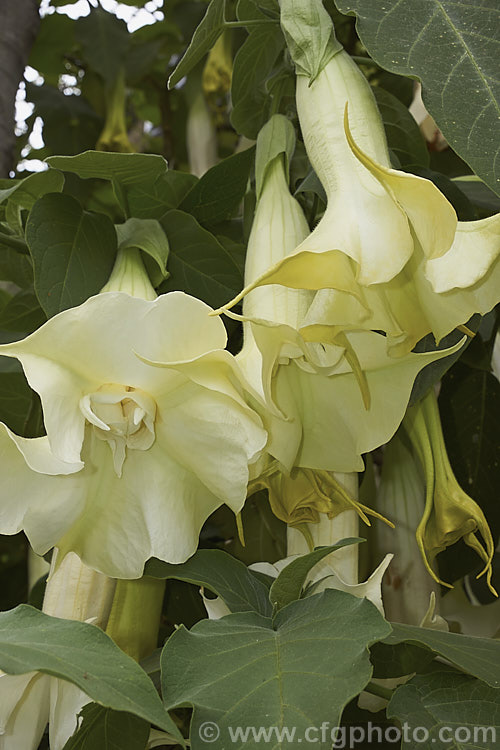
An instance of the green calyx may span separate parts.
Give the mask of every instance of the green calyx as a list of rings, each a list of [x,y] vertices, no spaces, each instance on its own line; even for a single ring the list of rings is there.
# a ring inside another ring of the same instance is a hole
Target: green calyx
[[[332,20],[323,5],[322,0],[280,0],[280,22],[290,54],[295,65],[297,75],[307,76],[311,84],[332,58],[343,48],[336,38]]]

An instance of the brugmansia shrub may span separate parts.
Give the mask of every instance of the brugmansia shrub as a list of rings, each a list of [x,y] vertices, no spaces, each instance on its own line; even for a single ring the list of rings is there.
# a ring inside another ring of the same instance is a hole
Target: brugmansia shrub
[[[385,51],[371,37],[378,22],[362,0],[352,6],[359,18],[362,46],[348,17],[321,0],[266,0],[233,4],[212,0],[182,57],[182,23],[169,39],[170,88],[168,138],[182,130],[174,169],[158,154],[141,152],[129,117],[159,69],[140,77],[139,54],[162,41],[146,35],[131,42],[116,18],[100,9],[76,25],[83,93],[92,100],[92,80],[105,98],[93,150],[47,158],[47,170],[0,186],[0,250],[6,279],[20,287],[0,308],[2,379],[8,389],[0,427],[0,535],[27,540],[31,555],[51,559],[48,578],[37,581],[29,601],[0,615],[0,750],[181,747],[299,747],[311,742],[325,749],[359,742],[376,720],[408,748],[422,736],[435,747],[494,747],[500,726],[499,607],[496,599],[498,511],[491,499],[497,485],[500,384],[490,369],[497,332],[496,306],[500,301],[500,217],[489,171],[465,150],[451,125],[444,135],[479,174],[452,181],[410,161],[429,158],[416,125],[402,102],[383,90]],[[95,27],[117,53],[106,66],[88,45],[89,30]],[[430,61],[419,57],[424,94]],[[415,45],[423,22],[415,11]],[[466,191],[472,214],[462,219]]]

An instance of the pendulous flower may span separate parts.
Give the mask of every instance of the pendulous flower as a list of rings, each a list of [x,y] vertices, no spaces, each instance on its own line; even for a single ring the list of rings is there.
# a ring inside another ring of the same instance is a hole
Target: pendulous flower
[[[42,554],[55,545],[61,549],[61,557],[74,550],[86,565],[116,578],[140,578],[145,561],[152,556],[174,563],[185,561],[196,549],[201,525],[214,510],[226,502],[237,514],[245,502],[249,463],[256,461],[268,438],[256,413],[247,405],[236,365],[225,348],[226,334],[221,319],[208,316],[211,309],[199,300],[177,291],[151,300],[139,299],[121,291],[109,291],[95,296],[78,307],[61,312],[24,340],[0,347],[1,354],[19,359],[31,386],[41,397],[47,436],[34,439],[19,438],[2,424],[0,436],[0,453],[9,470],[2,483],[0,510],[0,533],[12,534],[24,529],[35,551]],[[109,289],[117,278],[122,289],[131,273],[123,275],[119,267],[125,259],[119,259]],[[142,360],[138,354],[163,362],[161,369]],[[138,262],[135,275],[146,274],[136,250]]]
[[[297,108],[306,150],[327,195],[327,209],[315,228],[281,259],[250,280],[239,298],[258,285],[279,284],[296,289],[320,290],[301,325],[301,332],[310,341],[324,341],[325,329],[330,329],[330,340],[340,342],[338,337],[348,330],[385,331],[388,350],[393,357],[408,354],[419,340],[432,331],[437,341],[457,327],[463,326],[474,313],[487,313],[500,299],[500,215],[473,222],[459,222],[451,204],[429,180],[391,168],[383,124],[368,82],[355,63],[334,38],[332,23],[320,0],[295,1],[283,0],[281,4],[281,22],[297,72]]]
[[[486,574],[487,583],[491,591],[496,594],[491,582],[492,570],[492,561],[495,549],[491,531],[483,512],[477,503],[462,490],[455,477],[448,458],[441,425],[436,395],[432,389],[419,403],[409,408],[403,424],[414,446],[425,473],[426,485],[426,494],[424,511],[416,532],[417,543],[428,571],[435,581],[451,588],[453,587],[440,579],[434,568],[435,559],[438,554],[461,539],[476,552],[486,565],[479,576]],[[483,537],[483,545],[478,538],[478,533]]]
[[[312,297],[309,291],[289,289],[275,285],[252,289],[245,297],[243,305],[244,345],[237,359],[247,379],[267,409],[255,404],[270,434],[266,450],[288,474],[295,467],[325,471],[353,472],[363,470],[362,454],[384,443],[393,435],[403,418],[415,377],[426,364],[445,355],[444,351],[424,354],[410,354],[396,359],[388,355],[385,336],[369,331],[344,332],[331,343],[328,329],[319,342],[310,342],[301,333],[302,322],[307,316]],[[285,258],[309,232],[301,207],[288,190],[288,161],[294,149],[294,133],[291,124],[282,115],[275,115],[258,136],[256,163],[258,201],[247,250],[245,280],[249,285],[271,264]],[[269,477],[267,466],[261,478]],[[259,475],[252,471],[251,479],[257,479]]]

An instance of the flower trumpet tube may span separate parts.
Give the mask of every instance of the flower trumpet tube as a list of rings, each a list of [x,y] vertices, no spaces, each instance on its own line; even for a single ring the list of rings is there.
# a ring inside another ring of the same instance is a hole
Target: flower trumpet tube
[[[2,424],[0,444],[2,459],[11,469],[1,484],[0,533],[12,534],[24,529],[35,551],[42,554],[56,544],[63,558],[68,551],[76,552],[86,565],[116,578],[140,578],[146,560],[153,556],[176,564],[185,560],[196,550],[200,528],[214,510],[225,502],[237,514],[245,502],[249,465],[258,458],[268,438],[258,415],[247,405],[245,389],[238,378],[239,371],[229,353],[225,351],[226,335],[221,319],[209,316],[210,308],[199,300],[177,291],[152,300],[138,299],[123,291],[108,291],[91,298],[78,307],[61,312],[25,339],[0,348],[3,355],[19,358],[31,387],[40,394],[47,436],[34,439],[19,438]],[[108,289],[121,280],[124,257],[118,259]],[[140,358],[139,354],[163,363],[159,368]],[[141,264],[136,274],[146,274]]]
[[[492,592],[496,594],[491,582],[494,547],[492,535],[486,519],[480,507],[460,487],[453,473],[446,450],[441,425],[437,401],[434,391],[430,390],[423,400],[408,410],[404,425],[423,466],[426,480],[426,495],[424,512],[416,531],[417,543],[428,571],[435,581],[451,588],[451,585],[441,580],[434,569],[434,562],[437,555],[451,545],[463,538],[464,542],[474,550],[486,565],[479,576],[486,574],[488,586]],[[484,540],[482,545],[478,538],[478,531]]]
[[[37,750],[47,723],[49,723],[50,750],[61,750],[76,729],[78,712],[92,700],[75,685],[41,673],[31,673],[19,675],[0,674],[0,750]],[[58,553],[56,549],[43,603],[43,611],[51,616],[90,622],[104,629],[108,622],[116,586],[116,581],[84,566],[75,554],[68,554],[56,570],[55,566]]]
[[[208,106],[202,88],[199,74],[193,73],[188,79],[185,87],[188,104],[188,112],[186,126],[186,145],[190,171],[199,178],[218,162],[217,133],[212,114]]]
[[[329,327],[331,341],[347,330],[377,330],[386,332],[388,349],[393,356],[408,354],[419,340],[432,331],[437,341],[458,326],[463,326],[475,311],[484,314],[500,300],[500,215],[474,222],[459,222],[452,206],[431,181],[391,168],[383,124],[367,80],[347,53],[332,39],[333,25],[320,0],[282,0],[281,21],[297,73],[297,108],[307,153],[327,195],[327,209],[316,227],[294,250],[250,282],[239,298],[257,285],[279,284],[298,289],[321,290],[301,327],[306,338],[318,342]],[[300,7],[300,24],[296,18]]]

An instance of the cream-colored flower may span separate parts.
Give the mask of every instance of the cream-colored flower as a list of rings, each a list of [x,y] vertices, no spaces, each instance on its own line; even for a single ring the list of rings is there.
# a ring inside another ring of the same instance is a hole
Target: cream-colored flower
[[[316,342],[310,342],[301,333],[301,326],[307,317],[312,298],[310,292],[274,286],[253,289],[243,298],[244,346],[237,359],[248,380],[267,406],[265,412],[257,404],[269,433],[267,452],[289,473],[293,467],[342,472],[363,470],[362,454],[386,442],[394,434],[404,415],[413,383],[418,372],[428,363],[443,356],[445,352],[411,354],[395,359],[387,354],[386,337],[371,331],[340,332],[331,342],[331,332],[326,328]],[[285,258],[309,232],[300,204],[290,195],[287,182],[287,160],[294,147],[293,128],[283,116],[274,116],[258,135],[256,164],[258,201],[247,250],[245,281],[250,284],[271,264]]]
[[[432,332],[437,341],[455,328],[464,325],[474,313],[487,313],[500,299],[500,214],[477,222],[459,222],[451,204],[431,181],[391,168],[383,124],[367,80],[346,51],[333,49],[325,55],[318,48],[316,57],[325,60],[318,68],[305,64],[304,48],[313,52],[321,40],[314,24],[296,23],[292,11],[296,4],[284,0],[281,4],[282,22],[297,69],[297,108],[307,153],[327,195],[327,209],[316,227],[281,259],[249,281],[239,298],[258,285],[279,284],[296,289],[320,290],[300,328],[306,340],[324,342],[326,328],[330,329],[329,340],[341,343],[338,336],[349,330],[385,331],[388,349],[393,356],[406,355],[422,337]],[[319,14],[321,25],[331,29],[331,21],[318,0],[312,0],[307,12]],[[294,44],[293,35],[301,36],[300,43]]]
[[[86,564],[108,575],[123,578],[139,578],[146,560],[153,556],[176,564],[185,560],[197,549],[199,530],[209,515],[224,502],[238,514],[245,502],[249,464],[257,459],[268,438],[258,415],[247,405],[237,366],[225,348],[226,334],[220,318],[209,317],[210,307],[182,292],[173,292],[152,301],[135,298],[123,292],[107,292],[91,298],[78,307],[59,313],[26,339],[0,347],[2,355],[19,358],[30,384],[41,396],[47,437],[32,439],[18,438],[2,424],[0,435],[0,456],[9,469],[2,483],[0,509],[0,533],[12,534],[24,529],[35,551],[42,554],[56,544],[63,554],[74,550]],[[144,362],[138,355],[162,362],[162,368]]]

